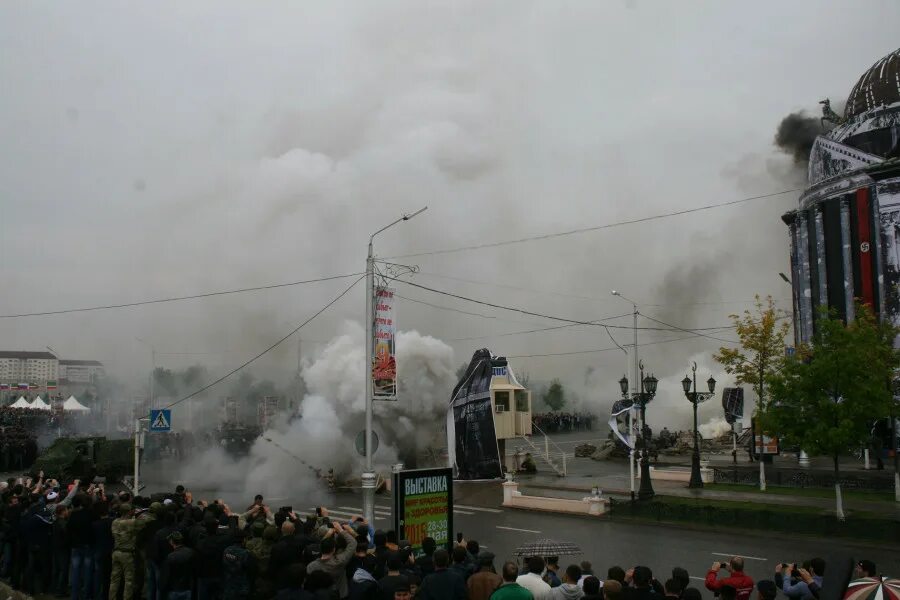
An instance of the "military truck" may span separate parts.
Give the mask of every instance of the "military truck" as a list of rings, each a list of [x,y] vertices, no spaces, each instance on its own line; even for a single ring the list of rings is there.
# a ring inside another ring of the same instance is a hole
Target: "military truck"
[[[38,456],[31,469],[35,475],[41,471],[48,477],[52,477],[61,481],[70,481],[77,478],[83,481],[91,481],[96,477],[105,477],[107,482],[119,481],[133,469],[133,439],[110,440],[104,437],[80,437],[78,438],[58,438]]]
[[[253,444],[263,431],[257,426],[253,426],[235,422],[224,422],[214,434],[215,441],[229,454],[233,456],[244,456],[248,454]]]

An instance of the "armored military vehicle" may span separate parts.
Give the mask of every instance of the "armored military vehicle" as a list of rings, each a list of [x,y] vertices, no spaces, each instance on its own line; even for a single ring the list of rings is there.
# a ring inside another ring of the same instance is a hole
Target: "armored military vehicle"
[[[261,434],[261,429],[256,426],[252,426],[232,421],[223,423],[215,433],[214,437],[219,445],[228,453],[234,456],[242,456],[248,454],[253,444]]]
[[[89,482],[96,477],[105,477],[107,482],[120,481],[124,475],[130,473],[133,468],[133,439],[110,440],[104,437],[80,437],[78,438],[58,438],[38,456],[31,469],[36,474],[43,471],[47,477],[52,477],[61,481],[70,481],[76,478]]]

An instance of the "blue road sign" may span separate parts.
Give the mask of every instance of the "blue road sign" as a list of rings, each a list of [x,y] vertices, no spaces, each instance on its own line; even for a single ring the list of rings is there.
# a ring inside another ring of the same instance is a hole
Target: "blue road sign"
[[[150,426],[149,430],[152,432],[169,432],[171,429],[171,409],[152,409],[150,413]]]

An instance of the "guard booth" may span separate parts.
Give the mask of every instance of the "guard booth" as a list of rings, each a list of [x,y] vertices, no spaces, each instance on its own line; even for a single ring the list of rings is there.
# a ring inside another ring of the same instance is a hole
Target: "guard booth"
[[[532,435],[532,413],[531,392],[522,385],[516,378],[513,371],[505,357],[497,357],[492,360],[492,376],[490,386],[490,393],[492,409],[494,416],[494,427],[501,459],[506,465],[506,440],[510,439],[521,438]]]

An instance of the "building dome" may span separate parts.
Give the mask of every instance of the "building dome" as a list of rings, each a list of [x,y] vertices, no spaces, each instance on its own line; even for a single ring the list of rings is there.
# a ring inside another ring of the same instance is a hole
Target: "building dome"
[[[886,106],[900,101],[900,47],[878,61],[861,76],[851,91],[847,100],[844,117],[850,119],[867,111],[880,106]]]

